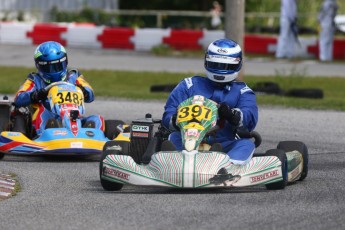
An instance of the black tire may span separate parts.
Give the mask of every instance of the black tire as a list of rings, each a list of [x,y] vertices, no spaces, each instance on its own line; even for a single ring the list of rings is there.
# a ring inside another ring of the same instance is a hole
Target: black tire
[[[324,98],[323,97],[323,91],[320,89],[292,89],[288,91],[287,91],[285,95],[287,96],[303,98],[320,99]]]
[[[27,136],[27,125],[25,119],[25,117],[21,115],[17,115],[19,116],[16,116],[13,123],[13,127],[12,131],[16,132],[20,132]]]
[[[105,135],[108,139],[112,140],[118,136],[120,132],[117,127],[118,125],[122,125],[126,123],[121,120],[105,120],[105,129],[104,133]]]
[[[299,151],[302,155],[303,159],[303,169],[301,175],[301,176],[298,180],[298,181],[302,181],[306,178],[308,174],[308,170],[309,158],[308,149],[306,145],[302,142],[298,141],[282,141],[278,143],[277,148],[277,149],[281,149],[285,151],[286,152],[294,151],[295,150]]]
[[[281,168],[283,176],[283,180],[265,185],[268,190],[278,190],[283,189],[286,187],[288,180],[288,172],[287,159],[285,151],[280,149],[271,149],[266,152],[266,156],[274,156],[278,157],[281,162]]]
[[[171,92],[176,86],[176,84],[167,84],[165,85],[152,85],[150,88],[150,92]]]
[[[254,86],[250,87],[257,93],[269,94],[282,95],[283,93],[283,92],[280,88],[278,84],[273,82],[259,82],[254,85]]]
[[[3,131],[8,131],[8,129],[10,122],[10,106],[6,105],[0,105],[0,134]]]
[[[1,152],[0,153],[0,160],[3,159],[5,154]]]
[[[124,155],[128,155],[129,151],[129,142],[123,141],[109,141],[104,145],[100,162],[99,171],[100,178],[101,184],[104,190],[111,191],[117,191],[122,189],[123,185],[122,183],[119,183],[103,179],[101,176],[103,172],[103,161],[106,157],[107,155],[111,154]],[[119,146],[123,149],[121,150],[116,150],[112,149],[108,150],[108,147],[115,146],[117,145]]]

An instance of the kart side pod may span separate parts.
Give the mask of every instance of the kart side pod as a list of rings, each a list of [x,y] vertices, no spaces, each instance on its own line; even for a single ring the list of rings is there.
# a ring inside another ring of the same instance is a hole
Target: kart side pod
[[[152,115],[150,114],[146,114],[144,119],[133,120],[130,126],[130,154],[134,161],[138,163],[142,162],[143,158],[144,153],[149,149],[149,144],[153,136],[153,132],[154,126],[155,121],[152,119]]]

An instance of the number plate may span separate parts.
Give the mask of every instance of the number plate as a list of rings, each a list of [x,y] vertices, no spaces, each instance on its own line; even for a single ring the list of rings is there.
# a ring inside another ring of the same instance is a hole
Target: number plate
[[[82,92],[76,91],[75,92],[65,91],[53,90],[52,95],[51,93],[53,105],[54,104],[72,104],[80,106],[83,104],[83,96]]]
[[[178,123],[195,119],[199,121],[206,120],[210,120],[212,116],[212,110],[209,108],[202,105],[188,105],[190,106],[185,106],[180,108],[178,111],[177,121]]]

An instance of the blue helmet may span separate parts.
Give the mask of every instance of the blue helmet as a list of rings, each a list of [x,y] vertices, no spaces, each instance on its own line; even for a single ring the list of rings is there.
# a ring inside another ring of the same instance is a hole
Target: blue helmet
[[[68,63],[67,54],[65,49],[60,43],[52,41],[48,41],[41,44],[36,48],[34,55],[35,64],[38,71],[40,75],[47,84],[49,84],[53,82],[62,81],[66,79],[67,67]]]
[[[209,79],[215,82],[222,83],[226,83],[230,82],[234,80],[238,77],[238,74],[241,69],[242,65],[242,52],[241,48],[235,41],[228,39],[220,39],[213,42],[209,45],[205,55],[205,61],[204,65],[206,70],[206,74]]]

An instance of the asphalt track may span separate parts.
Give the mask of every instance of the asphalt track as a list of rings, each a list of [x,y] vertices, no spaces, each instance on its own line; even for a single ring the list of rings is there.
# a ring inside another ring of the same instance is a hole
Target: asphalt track
[[[99,181],[97,158],[80,159],[6,156],[0,163],[0,171],[17,173],[23,189],[16,197],[0,202],[0,229],[163,229],[344,229],[345,173],[345,133],[344,112],[326,111],[315,111],[264,107],[260,107],[259,112],[260,120],[256,130],[262,134],[263,142],[256,152],[262,152],[275,147],[282,140],[301,140],[308,146],[310,155],[309,174],[305,181],[291,185],[281,191],[268,191],[263,187],[257,187],[226,190],[173,190],[169,189],[125,187],[119,192],[104,192]],[[162,114],[164,103],[160,101],[152,101],[148,102],[120,100],[107,100],[103,98],[87,106],[87,114],[101,114],[108,118],[119,118],[128,121],[142,117],[148,112],[159,118]],[[133,62],[136,69],[141,64],[143,69],[163,67],[157,58],[141,54],[106,51],[102,56],[101,51],[76,50],[75,54],[70,55],[71,62],[77,63],[73,58],[80,57],[79,61],[90,68],[98,61],[104,64],[105,60],[117,58]],[[164,58],[163,62],[177,63],[178,66],[192,66],[201,64],[194,59],[179,60]],[[324,64],[331,67],[333,72],[329,71],[332,76],[341,76],[345,69],[339,65]],[[84,60],[85,52],[95,52],[99,55],[89,63]],[[0,64],[4,66],[3,51],[4,47],[0,46]],[[249,70],[249,63],[246,71],[260,72],[260,69]],[[290,62],[283,66],[291,71]],[[9,57],[20,62],[21,57]],[[146,59],[153,61],[150,68]],[[109,63],[108,69],[116,65]],[[167,64],[166,71],[172,71]],[[273,64],[271,68],[278,66]]]

